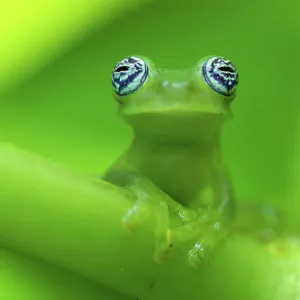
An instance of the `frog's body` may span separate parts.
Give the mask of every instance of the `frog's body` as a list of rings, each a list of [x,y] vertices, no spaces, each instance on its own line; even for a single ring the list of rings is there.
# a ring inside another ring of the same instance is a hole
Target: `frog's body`
[[[173,199],[182,204],[189,206],[197,200],[199,192],[206,186],[213,183],[214,179],[214,175],[217,171],[214,161],[215,157],[214,152],[219,151],[214,147],[210,148],[211,152],[207,152],[207,145],[204,150],[201,144],[187,142],[170,142],[144,141],[134,140],[130,148],[125,152],[108,173],[114,170],[128,172],[132,172],[150,180]]]
[[[231,116],[230,105],[235,96],[235,89],[238,83],[238,74],[233,64],[224,58],[212,57],[202,59],[190,70],[174,71],[157,69],[149,59],[140,57],[130,57],[118,63],[113,72],[113,83],[116,99],[119,103],[120,114],[134,131],[134,138],[129,148],[106,173],[103,179],[115,184],[132,189],[138,201],[123,222],[133,229],[147,216],[154,212],[158,220],[158,239],[161,243],[157,247],[159,252],[166,252],[162,244],[165,236],[167,241],[166,248],[174,243],[198,237],[196,247],[201,253],[195,255],[203,257],[206,244],[214,245],[219,238],[211,238],[217,227],[222,226],[232,217],[234,210],[234,199],[231,184],[221,158],[220,139],[222,125]],[[183,226],[175,229],[168,228],[168,211],[176,211],[183,221]]]

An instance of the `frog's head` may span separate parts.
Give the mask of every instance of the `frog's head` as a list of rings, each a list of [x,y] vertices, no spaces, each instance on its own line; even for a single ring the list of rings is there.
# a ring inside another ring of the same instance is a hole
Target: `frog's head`
[[[238,73],[234,65],[227,59],[220,57],[206,57],[197,62],[193,68],[188,70],[169,70],[157,69],[150,59],[139,56],[133,56],[121,60],[115,67],[112,74],[112,81],[115,98],[119,104],[119,112],[122,118],[132,127],[136,134],[146,137],[180,140],[200,140],[207,139],[219,133],[222,125],[231,115],[230,105],[236,94],[236,87],[238,83]]]

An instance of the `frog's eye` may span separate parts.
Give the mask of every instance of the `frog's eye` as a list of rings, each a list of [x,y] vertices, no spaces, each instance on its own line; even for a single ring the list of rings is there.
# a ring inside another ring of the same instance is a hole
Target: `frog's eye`
[[[132,93],[139,89],[143,85],[147,79],[149,72],[148,66],[146,62],[140,58],[136,57],[129,57],[120,61],[115,67],[112,73],[112,82],[113,88],[115,93],[120,96],[124,96]]]
[[[232,96],[234,93],[239,79],[238,72],[235,66],[228,60],[224,58],[220,57],[211,57],[204,62],[202,66],[202,71],[204,79],[209,86],[214,90],[219,93],[225,96]]]

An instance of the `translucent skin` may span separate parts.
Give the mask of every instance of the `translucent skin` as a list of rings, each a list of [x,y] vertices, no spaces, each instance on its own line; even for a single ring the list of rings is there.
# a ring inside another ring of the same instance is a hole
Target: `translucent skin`
[[[191,70],[168,70],[156,69],[154,63],[147,58],[139,57],[145,61],[148,67],[148,77],[138,89],[128,94],[120,96],[115,93],[115,97],[119,105],[119,114],[133,130],[134,136],[129,148],[106,172],[103,179],[114,184],[130,189],[134,194],[136,201],[133,207],[123,219],[125,227],[133,231],[149,217],[156,218],[156,245],[154,259],[159,262],[167,260],[172,247],[187,241],[193,241],[195,246],[189,251],[188,256],[190,263],[196,267],[202,265],[209,253],[214,249],[216,244],[227,234],[232,222],[235,211],[235,199],[229,176],[221,158],[220,139],[221,129],[225,121],[231,117],[230,104],[235,97],[235,93],[226,96],[215,91],[204,79],[202,71],[202,65],[208,58],[201,59]],[[178,219],[177,226],[170,224],[169,215],[176,215]]]

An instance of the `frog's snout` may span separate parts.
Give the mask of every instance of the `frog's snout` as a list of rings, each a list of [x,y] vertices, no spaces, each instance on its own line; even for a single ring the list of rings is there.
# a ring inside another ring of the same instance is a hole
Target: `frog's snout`
[[[187,88],[189,84],[189,81],[181,81],[177,82],[165,80],[163,80],[160,84],[162,88],[167,90],[168,89],[179,90]]]

